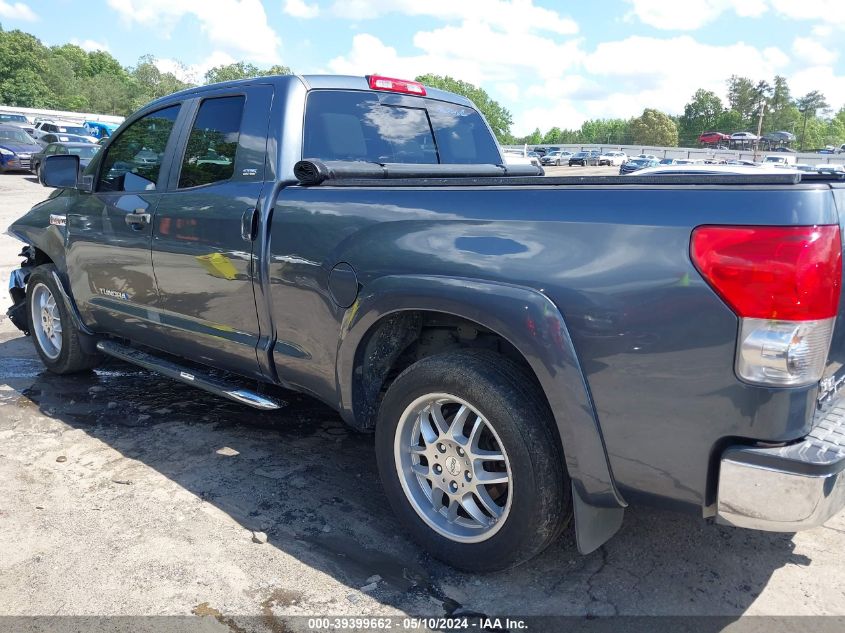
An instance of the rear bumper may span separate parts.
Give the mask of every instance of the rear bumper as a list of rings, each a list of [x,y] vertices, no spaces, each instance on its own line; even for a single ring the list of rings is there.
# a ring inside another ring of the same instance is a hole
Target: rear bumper
[[[823,415],[810,434],[799,443],[773,448],[736,447],[727,449],[721,458],[717,504],[717,523],[767,531],[792,532],[819,526],[845,507],[845,403],[840,401]]]

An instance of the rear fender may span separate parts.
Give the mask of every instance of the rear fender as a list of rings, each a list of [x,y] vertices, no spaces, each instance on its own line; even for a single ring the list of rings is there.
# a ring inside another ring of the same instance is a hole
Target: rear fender
[[[352,386],[356,351],[374,324],[388,314],[414,310],[440,312],[473,321],[502,336],[519,351],[535,373],[545,393],[555,417],[569,474],[583,502],[602,508],[620,508],[626,505],[615,486],[594,406],[563,317],[554,304],[542,293],[529,288],[478,280],[432,276],[383,276],[367,285],[344,316],[338,353],[337,372],[341,409],[346,420],[354,419]]]

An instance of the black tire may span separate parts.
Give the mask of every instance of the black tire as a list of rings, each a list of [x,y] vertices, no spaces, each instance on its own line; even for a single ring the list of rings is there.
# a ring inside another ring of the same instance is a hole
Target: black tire
[[[415,539],[435,557],[458,569],[476,572],[488,572],[511,568],[539,554],[558,537],[567,524],[572,512],[571,489],[553,416],[539,386],[520,365],[499,354],[481,350],[459,350],[425,358],[408,367],[390,386],[381,405],[376,430],[376,453],[381,480],[389,502],[400,521]],[[470,543],[453,540],[437,532],[422,519],[406,495],[396,467],[394,447],[401,417],[412,402],[431,393],[446,393],[462,399],[478,410],[495,430],[508,457],[513,478],[509,488],[510,510],[497,530],[485,540]]]
[[[69,374],[87,371],[97,366],[101,360],[101,355],[89,354],[82,349],[79,332],[65,305],[53,275],[55,268],[52,264],[45,264],[35,268],[27,281],[26,302],[27,321],[36,351],[48,370],[57,374]],[[45,348],[35,328],[33,309],[33,302],[36,291],[40,286],[45,286],[55,300],[56,309],[58,313],[62,331],[60,348],[57,355],[49,353]]]

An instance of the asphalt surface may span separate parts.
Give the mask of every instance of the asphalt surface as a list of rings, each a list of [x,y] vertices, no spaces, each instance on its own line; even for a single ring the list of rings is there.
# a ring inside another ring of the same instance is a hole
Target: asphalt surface
[[[762,615],[845,614],[845,515],[841,514],[824,527],[796,535],[760,533],[717,526],[696,517],[638,507],[628,508],[621,532],[595,554],[579,556],[571,529],[542,556],[512,571],[486,575],[464,575],[432,559],[406,538],[390,512],[376,476],[372,437],[348,430],[335,413],[308,397],[286,392],[278,394],[287,403],[280,413],[260,413],[129,366],[114,363],[85,376],[61,377],[46,374],[29,341],[0,315],[0,615],[178,615],[203,619],[210,631],[304,631],[291,615],[448,614],[468,610],[494,615]],[[0,180],[0,232],[48,192],[26,175],[1,175]],[[5,285],[21,245],[4,235],[0,239],[0,280]],[[256,616],[248,626],[235,623],[238,616]]]

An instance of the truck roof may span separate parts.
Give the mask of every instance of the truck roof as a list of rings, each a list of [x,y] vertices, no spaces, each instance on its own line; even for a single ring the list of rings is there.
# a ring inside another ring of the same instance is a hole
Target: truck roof
[[[179,97],[239,86],[247,86],[255,84],[285,84],[295,81],[300,81],[308,90],[319,89],[355,90],[371,91],[366,77],[346,75],[273,75],[209,84],[190,88],[159,98],[142,108],[147,109],[150,105],[167,102]],[[426,86],[426,97],[470,107],[477,109],[471,101],[462,95]]]

